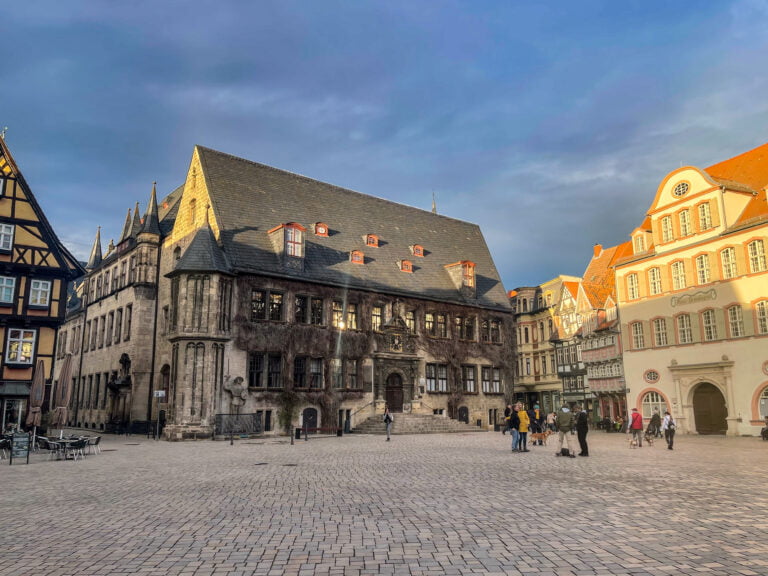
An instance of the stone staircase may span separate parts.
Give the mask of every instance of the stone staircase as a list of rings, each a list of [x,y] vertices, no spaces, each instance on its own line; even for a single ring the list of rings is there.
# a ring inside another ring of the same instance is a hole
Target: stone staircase
[[[486,432],[488,428],[474,426],[442,416],[434,415],[395,413],[392,429],[392,434],[398,435],[415,434],[470,432]],[[386,431],[383,421],[383,415],[376,415],[360,422],[353,429],[353,433],[376,434],[384,435]]]

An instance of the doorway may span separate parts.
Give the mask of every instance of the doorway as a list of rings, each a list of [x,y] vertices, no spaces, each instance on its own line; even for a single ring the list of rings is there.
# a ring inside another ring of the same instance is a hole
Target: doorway
[[[310,430],[318,428],[318,411],[314,408],[305,408],[302,414],[302,419],[303,427],[309,431],[306,433],[316,433],[316,430]]]
[[[725,404],[725,400],[719,389],[710,383],[703,383],[698,386],[695,391],[693,397],[693,405],[695,425],[696,430],[699,434],[706,435],[713,435],[726,434],[727,430],[727,410]]]
[[[396,373],[392,373],[387,378],[385,392],[385,400],[391,412],[402,412],[403,406],[403,386],[402,377]]]

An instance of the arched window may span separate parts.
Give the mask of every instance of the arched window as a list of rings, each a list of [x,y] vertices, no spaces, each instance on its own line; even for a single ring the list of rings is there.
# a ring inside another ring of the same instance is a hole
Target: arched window
[[[763,391],[760,397],[759,404],[759,411],[761,419],[765,419],[768,415],[768,386]]]
[[[647,392],[642,399],[642,414],[644,418],[649,418],[652,416],[654,408],[658,410],[661,417],[667,409],[667,405],[662,396],[657,392]]]

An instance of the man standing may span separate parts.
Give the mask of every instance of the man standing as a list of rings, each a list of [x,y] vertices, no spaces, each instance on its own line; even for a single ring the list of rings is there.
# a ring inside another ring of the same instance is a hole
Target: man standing
[[[512,409],[510,416],[510,423],[509,425],[512,438],[512,452],[519,452],[519,434],[520,420],[518,414],[518,407],[516,404]]]
[[[636,442],[638,447],[642,447],[643,425],[643,420],[637,409],[638,408],[632,408],[631,416],[629,422],[628,433],[632,434],[634,439]]]
[[[574,423],[574,419],[573,414],[567,406],[563,405],[561,409],[557,414],[556,422],[558,430],[558,451],[555,456],[568,456],[572,458],[576,457],[572,446],[571,433]],[[567,447],[568,448],[563,449],[563,442],[565,438]]]
[[[576,420],[576,428],[577,436],[581,452],[577,455],[584,457],[589,457],[587,440],[588,426],[588,415],[586,409],[579,405],[577,408],[578,413]]]
[[[511,421],[512,405],[508,404],[504,411],[504,415],[505,423],[502,431],[504,435],[507,430],[511,430]]]

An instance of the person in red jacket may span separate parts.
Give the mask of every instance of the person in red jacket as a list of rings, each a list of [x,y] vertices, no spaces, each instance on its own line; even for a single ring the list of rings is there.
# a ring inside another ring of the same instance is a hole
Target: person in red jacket
[[[636,442],[638,447],[642,447],[643,427],[643,419],[636,408],[632,408],[629,424],[627,432],[632,434]]]

